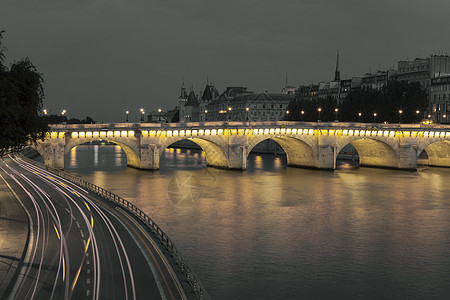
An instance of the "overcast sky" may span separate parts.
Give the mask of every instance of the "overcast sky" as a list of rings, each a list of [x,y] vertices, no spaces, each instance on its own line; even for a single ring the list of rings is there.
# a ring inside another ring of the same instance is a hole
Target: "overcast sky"
[[[161,108],[165,110],[174,108],[178,103],[179,90],[183,79],[189,88],[192,84],[197,94],[204,90],[207,75],[221,93],[227,86],[245,86],[254,91],[280,92],[288,72],[288,83],[295,86],[333,79],[337,49],[340,50],[340,68],[342,77],[349,78],[369,72],[393,67],[398,60],[450,53],[450,0],[379,0],[375,1],[351,0],[157,0],[0,0],[0,29],[6,30],[4,42],[8,50],[6,54],[8,63],[28,56],[44,76],[45,84],[44,106],[57,115],[65,107],[69,117],[83,118],[88,115],[100,122],[124,122],[126,109],[131,111],[130,120],[139,120],[138,108],[144,107],[147,112]]]

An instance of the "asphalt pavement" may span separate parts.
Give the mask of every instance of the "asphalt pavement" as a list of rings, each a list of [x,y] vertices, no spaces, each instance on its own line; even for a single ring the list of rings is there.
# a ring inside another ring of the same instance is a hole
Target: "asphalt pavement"
[[[127,212],[64,179],[26,162],[12,158],[0,163],[0,173],[23,204],[23,209],[15,204],[16,215],[21,211],[22,215],[16,217],[9,209],[5,211],[8,222],[2,225],[4,237],[0,235],[0,239],[13,253],[4,255],[9,257],[4,266],[10,265],[8,273],[15,274],[10,276],[7,293],[10,299],[192,299],[195,295],[187,294],[160,247]],[[1,194],[2,203],[8,199],[13,202],[17,200],[5,191],[5,195]],[[29,214],[29,238],[27,241],[28,225],[26,214]],[[16,273],[12,272],[14,265],[14,270],[20,269]],[[11,231],[15,228],[21,232]],[[24,259],[19,266],[20,258]]]

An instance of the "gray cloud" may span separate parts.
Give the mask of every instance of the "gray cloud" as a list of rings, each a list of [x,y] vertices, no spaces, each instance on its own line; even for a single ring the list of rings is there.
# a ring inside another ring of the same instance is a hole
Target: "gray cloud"
[[[0,4],[0,28],[7,30],[5,40],[9,62],[28,55],[44,75],[46,82],[46,106],[56,112],[63,108],[69,109],[69,116],[83,117],[89,115],[101,121],[122,121],[126,109],[136,112],[134,118],[138,119],[137,110],[142,106],[149,110],[159,108],[170,109],[176,105],[180,85],[183,78],[199,92],[204,86],[208,74],[220,91],[229,85],[244,85],[254,90],[279,91],[284,81],[284,73],[288,72],[291,85],[332,79],[334,73],[335,53],[338,48],[341,53],[341,73],[348,77],[361,75],[371,69],[390,67],[398,60],[450,50],[450,42],[446,37],[445,28],[449,28],[450,3],[446,1],[388,0],[373,1],[293,0],[271,1],[267,0],[225,1],[187,0],[182,1],[98,0],[59,1],[55,0],[3,0]]]

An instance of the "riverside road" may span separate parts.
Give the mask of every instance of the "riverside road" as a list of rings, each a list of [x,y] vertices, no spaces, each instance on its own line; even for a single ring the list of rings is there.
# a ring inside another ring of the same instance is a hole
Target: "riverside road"
[[[99,197],[49,172],[21,160],[6,158],[0,165],[0,173],[21,203],[28,217],[29,223],[29,237],[24,252],[23,261],[18,267],[18,271],[8,285],[8,289],[2,297],[9,295],[10,299],[139,299],[145,298],[158,299],[186,299],[191,298],[183,289],[175,273],[157,245],[135,220],[122,210],[100,200]]]

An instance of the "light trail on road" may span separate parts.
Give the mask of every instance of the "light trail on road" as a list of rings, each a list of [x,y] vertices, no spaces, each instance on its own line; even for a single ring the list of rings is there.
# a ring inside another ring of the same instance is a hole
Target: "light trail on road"
[[[10,299],[69,299],[82,297],[92,299],[136,299],[143,296],[164,299],[188,299],[157,246],[144,232],[128,227],[136,225],[122,216],[127,213],[115,209],[99,202],[98,197],[66,180],[22,160],[12,157],[0,165],[0,172],[4,173],[23,203],[31,219],[33,236],[30,240],[27,256],[20,271],[20,275]],[[157,257],[151,252],[158,253]]]

